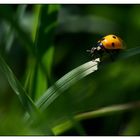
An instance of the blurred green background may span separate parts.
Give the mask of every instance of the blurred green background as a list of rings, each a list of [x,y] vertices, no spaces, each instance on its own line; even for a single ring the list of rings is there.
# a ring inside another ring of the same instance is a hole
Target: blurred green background
[[[53,5],[0,5],[0,53],[19,81],[33,101],[37,101],[44,93],[52,85],[60,78],[73,69],[91,60],[91,56],[85,51],[96,45],[96,42],[102,37],[109,34],[115,34],[121,37],[127,45],[127,49],[140,46],[140,5],[112,4],[99,5],[95,4],[91,5],[86,4],[78,5],[74,4],[64,5]],[[62,94],[53,101],[43,113],[43,119],[38,119],[31,125],[29,125],[29,121],[25,122],[24,117],[26,109],[21,103],[19,99],[10,86],[4,74],[0,71],[0,135],[72,135],[90,135],[94,136],[111,135],[140,135],[140,110],[135,108],[130,110],[112,114],[107,114],[94,118],[86,119],[79,121],[75,120],[74,116],[81,113],[97,110],[103,107],[115,105],[119,105],[127,103],[136,102],[140,100],[140,55],[137,55],[111,64],[101,68],[96,72],[93,73],[72,85]],[[69,123],[64,122],[69,121]],[[62,123],[63,125],[59,127]]]

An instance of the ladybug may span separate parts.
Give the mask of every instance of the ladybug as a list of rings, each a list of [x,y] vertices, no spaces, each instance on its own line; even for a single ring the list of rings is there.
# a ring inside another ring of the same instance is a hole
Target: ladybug
[[[109,55],[112,60],[114,59],[113,56],[115,56],[119,52],[124,49],[124,45],[125,47],[124,43],[121,38],[115,35],[111,34],[112,35],[108,35],[100,39],[97,43],[96,47],[92,47],[91,50],[87,50],[87,52],[90,52],[94,58],[101,57],[102,57],[104,53],[110,54]]]

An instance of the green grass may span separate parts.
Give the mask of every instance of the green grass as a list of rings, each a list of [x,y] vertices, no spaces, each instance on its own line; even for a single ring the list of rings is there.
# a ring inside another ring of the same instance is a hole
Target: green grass
[[[91,30],[91,23],[89,28],[86,20],[89,16],[84,15],[84,18],[79,14],[74,22],[71,13],[59,5],[33,5],[31,15],[27,11],[28,5],[18,5],[16,10],[9,5],[0,5],[0,17],[5,22],[2,37],[6,39],[0,43],[1,48],[0,51],[0,69],[3,75],[7,80],[9,84],[18,98],[13,99],[10,90],[0,97],[11,98],[12,103],[9,106],[14,103],[15,110],[8,113],[8,102],[4,101],[4,105],[1,105],[0,110],[6,117],[6,115],[11,113],[11,120],[9,115],[6,120],[2,125],[5,130],[9,125],[11,130],[15,128],[13,124],[15,112],[19,110],[22,112],[17,118],[16,122],[20,121],[19,126],[22,126],[22,132],[17,132],[17,135],[23,134],[28,135],[61,135],[72,130],[76,131],[80,135],[88,135],[88,129],[83,125],[83,121],[102,117],[103,120],[109,116],[113,117],[112,114],[123,118],[121,114],[129,113],[131,114],[126,123],[124,129],[120,132],[120,135],[138,135],[140,130],[137,125],[139,121],[139,113],[135,113],[139,107],[139,78],[137,73],[139,70],[139,61],[140,47],[127,48],[124,52],[121,52],[118,58],[113,62],[102,61],[101,64],[99,57],[94,61],[88,61],[84,58],[85,54],[83,53],[81,58],[81,50],[83,49],[85,53],[86,48],[82,48],[82,45],[85,46],[82,36],[79,41],[80,45],[75,44],[78,39],[74,37],[78,31],[78,37],[84,32]],[[102,29],[103,23],[104,21],[112,32],[119,26],[110,20],[111,16],[109,12],[108,17],[100,18],[101,13],[93,6],[98,11],[94,11],[99,17],[94,16],[93,24],[93,28],[99,26],[101,27],[91,31],[95,34],[108,31]],[[109,128],[102,124],[108,124],[108,121],[102,122],[97,122],[101,128],[103,125],[105,130],[112,131],[117,128],[119,124],[116,123]],[[20,59],[19,62],[23,65],[20,69],[16,64],[18,58]],[[19,54],[19,57],[12,55],[10,62],[10,54]],[[14,101],[18,99],[23,108]],[[57,47],[56,43],[62,40],[62,42]],[[33,22],[27,22],[26,25],[22,23],[29,20]],[[62,18],[67,19],[68,23],[63,21]],[[67,38],[68,31],[72,33]],[[19,69],[19,73],[14,72]],[[5,105],[7,109],[2,109]],[[26,53],[26,56],[20,54]],[[0,82],[3,82],[1,78],[0,76]],[[78,19],[82,22],[80,24]],[[59,64],[61,68],[59,71]],[[65,11],[61,11],[62,8]],[[118,18],[118,24],[120,24]],[[71,25],[69,28],[69,22]],[[72,47],[74,43],[74,49]],[[18,49],[22,49],[19,52]],[[20,58],[24,56],[22,60]],[[3,133],[7,135],[9,133]],[[91,8],[87,13],[90,12]],[[66,15],[69,14],[68,18]],[[96,35],[93,36],[98,38]],[[89,39],[91,41],[90,36]]]

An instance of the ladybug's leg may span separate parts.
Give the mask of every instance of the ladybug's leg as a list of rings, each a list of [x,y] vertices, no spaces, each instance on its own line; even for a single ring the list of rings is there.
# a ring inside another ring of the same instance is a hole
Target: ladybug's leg
[[[92,57],[92,61],[94,61],[97,57],[97,51],[93,51],[95,52],[91,54],[93,55],[91,55]]]
[[[101,61],[103,56],[104,51],[102,50],[97,50],[97,48],[94,52],[93,57],[94,57],[92,61],[95,61],[95,59],[100,58]]]
[[[115,60],[113,56],[113,53],[112,52],[108,52],[110,58],[113,62]]]
[[[97,54],[98,54],[96,47],[92,47],[91,50],[87,50],[87,52],[89,52],[93,58],[93,60],[97,58]]]
[[[101,51],[98,51],[98,56],[101,60],[102,59],[104,51],[103,50],[99,50]]]
[[[119,54],[120,51],[122,51],[118,49],[116,50],[110,50],[108,53],[112,61],[115,61]]]

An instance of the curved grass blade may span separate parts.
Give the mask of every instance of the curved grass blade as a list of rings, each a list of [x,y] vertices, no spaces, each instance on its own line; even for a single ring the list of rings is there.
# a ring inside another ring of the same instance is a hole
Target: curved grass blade
[[[88,62],[78,67],[65,75],[56,82],[53,86],[48,89],[36,103],[36,105],[40,108],[42,109],[40,110],[45,110],[60,94],[71,86],[78,81],[88,75],[96,70],[97,70],[98,63],[99,61],[99,57],[98,59],[93,62],[93,61]],[[129,57],[132,56],[139,54],[140,54],[140,47],[136,47],[138,48],[133,48],[123,52],[121,54],[119,57],[119,59],[124,59]]]
[[[10,85],[19,98],[23,106],[28,113],[29,114],[31,115],[36,114],[36,115],[39,114],[39,111],[31,99],[27,94],[23,87],[22,87],[20,83],[17,79],[12,71],[9,67],[4,60],[0,54],[0,69],[1,69],[3,73],[6,77]]]
[[[95,71],[98,69],[99,58],[94,61],[91,61],[84,64],[71,71],[58,80],[54,85],[47,90],[44,94],[36,103],[36,104],[41,110],[45,110],[59,95],[70,87],[75,83],[86,76]]]

